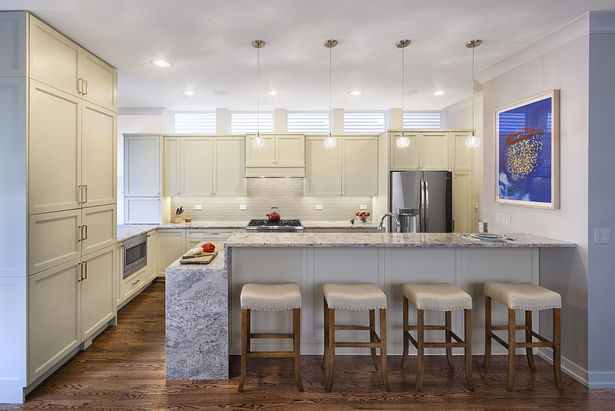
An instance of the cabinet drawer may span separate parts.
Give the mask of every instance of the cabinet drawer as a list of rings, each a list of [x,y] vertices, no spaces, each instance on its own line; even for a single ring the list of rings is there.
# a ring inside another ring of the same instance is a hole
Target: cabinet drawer
[[[129,299],[139,292],[151,279],[149,267],[145,266],[143,269],[127,278],[122,280],[121,290],[122,296],[121,301],[122,303]]]
[[[28,241],[29,255],[29,273],[33,274],[66,262],[79,259],[81,255],[80,229],[81,223],[81,209],[34,215],[29,216],[29,237]]]

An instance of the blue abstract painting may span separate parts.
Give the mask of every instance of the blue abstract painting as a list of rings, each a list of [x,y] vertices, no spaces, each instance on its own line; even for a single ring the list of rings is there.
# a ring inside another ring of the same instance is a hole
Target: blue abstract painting
[[[555,208],[554,171],[553,151],[554,147],[554,98],[553,92],[545,95],[514,106],[496,111],[496,122],[498,191],[497,198],[499,202]]]

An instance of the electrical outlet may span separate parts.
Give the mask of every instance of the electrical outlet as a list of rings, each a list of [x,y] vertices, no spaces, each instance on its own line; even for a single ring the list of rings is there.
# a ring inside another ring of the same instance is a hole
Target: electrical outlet
[[[316,204],[315,207],[316,210],[323,210],[323,205],[321,204]]]
[[[366,204],[360,204],[359,209],[362,210],[366,210],[368,209],[368,205]]]
[[[511,223],[511,217],[510,215],[498,214],[500,213],[496,214],[496,224],[499,225],[504,225],[504,226],[512,224]]]
[[[202,210],[203,208],[201,204],[195,204],[194,206],[194,210]]]
[[[610,242],[610,229],[608,228],[595,228],[594,231],[594,244],[609,244]]]
[[[247,210],[248,207],[246,206],[248,205],[242,204],[239,206],[240,211],[241,210]]]

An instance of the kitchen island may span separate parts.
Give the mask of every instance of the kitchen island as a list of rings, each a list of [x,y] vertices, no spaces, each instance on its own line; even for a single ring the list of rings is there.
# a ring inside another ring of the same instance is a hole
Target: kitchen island
[[[298,282],[302,293],[302,354],[322,354],[322,285],[327,282],[374,282],[384,290],[388,299],[387,319],[390,355],[400,354],[402,345],[402,304],[401,285],[407,282],[451,282],[473,296],[473,351],[478,354],[483,351],[483,286],[486,281],[510,281],[539,283],[541,264],[541,250],[566,250],[575,247],[574,244],[528,234],[511,234],[502,242],[480,241],[463,234],[315,233],[236,233],[226,241],[224,259],[219,256],[211,266],[180,266],[176,262],[167,269],[167,379],[228,379],[228,354],[240,354],[240,316],[239,296],[242,285],[248,282]],[[278,332],[291,329],[292,318],[290,312],[253,313],[252,328],[257,332]],[[264,349],[287,350],[289,342],[280,340],[257,340],[252,343],[254,350]],[[367,323],[367,315],[363,312],[339,312],[336,316],[339,323]],[[494,304],[493,321],[504,323],[506,316],[504,308]],[[443,321],[443,313],[427,312],[426,324]],[[352,341],[366,336],[339,330],[338,337]],[[453,313],[454,331],[461,335],[461,313]],[[174,349],[183,345],[195,347],[169,355]],[[369,353],[354,349],[339,349],[340,353]],[[168,373],[171,369],[194,370],[180,374]],[[226,368],[211,365],[226,363]],[[179,300],[172,296],[183,295]]]

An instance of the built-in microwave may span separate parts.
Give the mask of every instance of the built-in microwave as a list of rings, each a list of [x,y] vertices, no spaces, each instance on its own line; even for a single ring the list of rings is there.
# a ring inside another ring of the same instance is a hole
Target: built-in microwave
[[[123,278],[125,279],[138,271],[147,265],[147,234],[141,234],[141,235],[128,239],[123,242]]]

